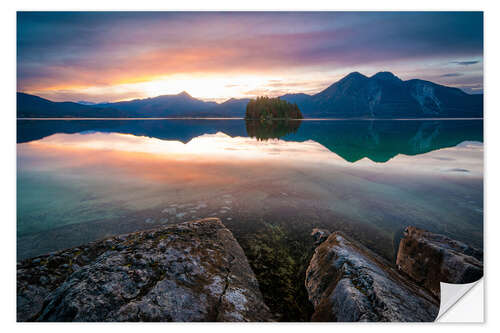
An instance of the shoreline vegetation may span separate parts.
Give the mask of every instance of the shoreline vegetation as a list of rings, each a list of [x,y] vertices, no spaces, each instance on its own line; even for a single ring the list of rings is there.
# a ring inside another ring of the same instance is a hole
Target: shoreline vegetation
[[[296,103],[291,103],[280,99],[279,97],[273,98],[262,96],[263,97],[258,97],[249,101],[246,107],[245,120],[258,120],[262,121],[279,120],[284,120],[303,119],[303,116],[299,108]]]

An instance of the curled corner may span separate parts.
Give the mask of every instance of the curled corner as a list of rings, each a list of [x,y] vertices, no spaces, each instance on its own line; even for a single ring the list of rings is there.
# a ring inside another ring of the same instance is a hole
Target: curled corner
[[[445,314],[461,300],[472,288],[478,284],[483,282],[482,278],[472,283],[464,284],[452,284],[441,282],[440,285],[440,296],[441,296],[439,313],[435,320],[436,321],[442,321],[441,317]]]

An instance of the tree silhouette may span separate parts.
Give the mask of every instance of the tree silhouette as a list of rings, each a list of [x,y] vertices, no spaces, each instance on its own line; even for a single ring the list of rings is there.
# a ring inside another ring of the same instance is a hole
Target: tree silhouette
[[[295,103],[292,104],[286,101],[279,98],[259,97],[253,99],[248,102],[246,109],[245,119],[258,120],[263,120],[261,121],[276,119],[302,119],[303,117],[298,107]]]

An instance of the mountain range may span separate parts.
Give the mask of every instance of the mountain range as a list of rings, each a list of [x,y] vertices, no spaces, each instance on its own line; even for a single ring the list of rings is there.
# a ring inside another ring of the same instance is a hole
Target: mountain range
[[[381,72],[369,77],[354,71],[317,94],[311,95],[301,93],[284,95],[279,98],[297,104],[305,118],[371,118],[375,119],[410,118],[483,118],[483,94],[468,94],[457,88],[444,86],[428,81],[416,79],[404,81],[389,72]],[[248,99],[230,99],[222,103],[207,102],[194,98],[185,92],[174,95],[165,95],[149,98],[118,102],[97,104],[66,102],[53,102],[36,96],[17,92],[17,118],[62,118],[67,117],[96,118],[119,118],[205,117],[244,117]]]

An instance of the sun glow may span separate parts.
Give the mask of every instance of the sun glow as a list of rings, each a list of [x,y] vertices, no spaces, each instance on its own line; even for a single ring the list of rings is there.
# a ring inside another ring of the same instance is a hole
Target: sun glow
[[[247,97],[250,93],[266,84],[270,78],[252,75],[238,76],[203,76],[181,75],[175,75],[153,80],[136,85],[150,97],[166,94],[176,94],[185,91],[194,97],[206,100],[211,100],[219,102],[226,100],[232,97],[238,98]]]
[[[69,88],[52,90],[29,92],[51,99],[52,94],[66,93],[70,95],[73,90],[77,93],[86,96],[94,96],[94,98],[87,98],[95,102],[114,102],[139,98],[157,97],[155,96],[177,94],[183,91],[189,93],[192,97],[208,101],[223,102],[231,98],[238,98],[253,97],[261,93],[265,94],[267,85],[282,78],[274,76],[248,75],[231,76],[227,75],[214,76],[214,75],[173,75],[154,78],[148,81],[124,83],[102,86],[92,86],[75,89]],[[110,99],[109,96],[117,96]]]
[[[262,95],[273,97],[279,96],[289,93],[301,92],[306,93],[316,93],[327,87],[331,82],[340,77],[338,73],[330,72],[326,81],[324,72],[312,72],[305,78],[303,73],[283,73],[269,72],[271,73],[203,74],[195,73],[157,76],[140,80],[134,80],[106,85],[72,86],[53,87],[41,90],[26,90],[25,92],[55,101],[73,101],[84,100],[98,103],[103,102],[114,102],[167,95],[178,94],[185,91],[195,98],[207,101],[223,102],[231,98],[252,98]]]

